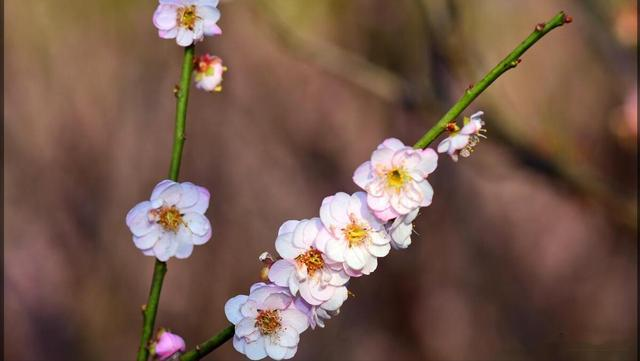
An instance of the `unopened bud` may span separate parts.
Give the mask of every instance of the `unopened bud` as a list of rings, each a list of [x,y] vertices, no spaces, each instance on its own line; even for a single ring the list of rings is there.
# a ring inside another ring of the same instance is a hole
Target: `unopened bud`
[[[163,361],[168,360],[175,354],[184,352],[186,348],[184,340],[178,335],[174,334],[162,328],[157,331],[156,337],[150,348],[152,354],[155,360]]]

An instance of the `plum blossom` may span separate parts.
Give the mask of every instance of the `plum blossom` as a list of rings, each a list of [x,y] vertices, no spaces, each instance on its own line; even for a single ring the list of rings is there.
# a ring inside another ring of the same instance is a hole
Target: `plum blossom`
[[[302,297],[298,297],[294,300],[296,307],[307,315],[310,327],[314,329],[317,327],[324,328],[324,321],[330,319],[339,314],[341,306],[348,297],[348,292],[347,287],[343,286],[338,288],[332,297],[328,301],[316,306],[308,304]]]
[[[153,22],[157,29],[160,37],[164,39],[176,39],[177,44],[183,47],[191,46],[194,42],[201,41],[206,36],[220,35],[222,32],[221,28],[216,24],[220,17],[220,13],[217,7],[219,0],[159,0],[159,4],[153,15]]]
[[[183,338],[164,329],[160,329],[153,344],[151,345],[151,349],[152,353],[157,360],[163,361],[169,358],[177,352],[185,352],[186,346]]]
[[[269,279],[278,286],[288,287],[292,295],[300,294],[303,299],[310,304],[317,306],[332,298],[337,288],[344,285],[350,279],[340,263],[332,262],[318,248],[324,248],[324,245],[331,237],[318,217],[313,219],[300,221],[294,220],[287,221],[280,227],[275,244],[276,249],[282,258],[271,265],[269,273]]]
[[[223,66],[221,58],[208,54],[204,54],[195,58],[194,77],[196,88],[209,92],[220,92],[222,89],[223,72],[227,71],[227,67]]]
[[[447,153],[454,161],[458,161],[458,155],[465,157],[469,157],[473,151],[475,146],[479,143],[480,138],[487,138],[481,133],[487,131],[483,127],[485,123],[481,118],[484,113],[480,111],[475,113],[469,118],[464,117],[464,125],[461,129],[454,123],[448,124],[447,129],[449,136],[440,142],[437,148],[438,153]]]
[[[414,221],[418,214],[420,208],[416,208],[416,209],[409,213],[405,215],[399,217],[394,220],[393,223],[387,225],[387,229],[390,235],[392,240],[391,245],[394,249],[406,249],[411,243],[411,236],[413,232],[413,226],[412,222]]]
[[[142,250],[145,255],[154,256],[161,261],[165,261],[174,256],[180,259],[189,257],[193,250],[194,245],[201,245],[205,243],[211,238],[212,230],[209,220],[204,216],[209,204],[210,194],[206,189],[189,182],[179,183],[169,180],[164,180],[157,184],[152,193],[149,201],[144,201],[138,204],[129,211],[126,217],[126,223],[133,234],[133,242],[138,249]]]
[[[414,149],[403,144],[399,139],[389,138],[379,145],[372,154],[371,159],[358,167],[354,173],[353,178],[354,182],[367,192],[367,203],[377,217],[385,221],[407,214],[419,207],[424,207],[430,205],[433,197],[433,190],[426,177],[436,169],[438,156],[432,149]]]
[[[267,356],[275,360],[290,359],[296,354],[299,339],[299,335],[307,329],[309,324],[306,314],[296,308],[293,298],[288,289],[271,284],[257,283],[251,287],[249,295],[239,295],[232,298],[225,303],[225,314],[229,321],[235,325],[235,333],[233,339],[233,346],[239,352],[245,354],[250,360],[259,360]]]
[[[341,192],[328,197],[323,200],[320,210],[320,217],[323,224],[331,236],[327,241],[318,244],[318,249],[322,252],[332,261],[341,263],[345,271],[349,276],[356,277],[369,274],[377,268],[377,258],[386,256],[390,250],[390,237],[381,221],[367,207],[367,195],[363,192],[357,192],[351,195]]]

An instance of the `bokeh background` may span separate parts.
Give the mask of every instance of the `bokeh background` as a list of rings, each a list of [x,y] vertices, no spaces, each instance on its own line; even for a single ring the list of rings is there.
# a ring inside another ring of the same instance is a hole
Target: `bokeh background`
[[[374,275],[351,282],[354,295],[326,328],[303,334],[297,360],[637,360],[637,10],[635,1],[437,0],[234,0],[221,3],[223,36],[198,44],[197,51],[211,50],[229,65],[222,94],[192,93],[181,177],[210,188],[214,238],[185,261],[170,260],[157,322],[184,336],[190,348],[226,326],[223,303],[233,295],[244,293],[258,278],[260,252],[272,249],[278,227],[284,220],[316,217],[322,197],[341,191],[353,192],[352,172],[384,137],[394,136],[412,144],[451,106],[469,84],[479,79],[542,21],[565,9],[574,23],[555,30],[526,53],[521,64],[490,87],[463,114],[484,110],[489,133],[471,158],[455,163],[441,156],[438,171],[429,178],[435,190],[434,202],[418,218],[413,246],[384,258]],[[175,104],[172,89],[178,78],[182,51],[174,42],[158,39],[151,21],[156,1],[100,0],[9,0],[5,2],[4,55],[4,358],[8,360],[131,360],[136,352],[141,324],[140,305],[146,302],[153,262],[134,248],[123,218],[135,203],[147,198],[153,186],[167,175]],[[243,360],[227,343],[207,358],[211,360]]]

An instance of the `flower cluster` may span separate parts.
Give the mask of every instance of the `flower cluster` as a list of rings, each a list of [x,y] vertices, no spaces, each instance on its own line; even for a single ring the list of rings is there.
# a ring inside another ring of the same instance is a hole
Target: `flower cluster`
[[[486,138],[482,133],[487,131],[483,128],[484,122],[481,118],[484,113],[480,111],[475,113],[469,118],[465,117],[463,121],[463,127],[461,128],[454,122],[448,124],[447,129],[449,136],[440,142],[437,148],[439,153],[447,153],[454,161],[458,161],[458,156],[469,157],[480,140],[480,138]]]
[[[158,35],[164,39],[176,39],[176,43],[182,47],[186,47],[203,40],[205,36],[221,35],[222,31],[217,24],[221,14],[217,8],[219,0],[159,0],[159,4],[153,16],[153,22],[158,31]],[[221,84],[223,72],[227,70],[220,58],[209,54],[205,54],[194,58],[194,75],[196,88],[209,92],[218,92],[222,90]]]
[[[323,199],[317,218],[285,221],[279,230],[274,244],[280,258],[276,260],[264,252],[260,257],[267,270],[264,274],[269,282],[253,284],[248,295],[233,296],[225,305],[226,317],[235,325],[234,348],[253,361],[268,357],[278,360],[291,358],[296,353],[300,333],[309,328],[324,327],[325,321],[337,315],[349,294],[347,287],[349,279],[371,274],[378,267],[378,259],[389,254],[391,248],[404,249],[411,243],[412,223],[421,207],[431,205],[433,190],[426,178],[437,168],[438,154],[431,149],[414,149],[391,137],[386,140],[373,152],[370,160],[362,164],[354,173],[353,181],[364,190],[349,194],[341,192]]]

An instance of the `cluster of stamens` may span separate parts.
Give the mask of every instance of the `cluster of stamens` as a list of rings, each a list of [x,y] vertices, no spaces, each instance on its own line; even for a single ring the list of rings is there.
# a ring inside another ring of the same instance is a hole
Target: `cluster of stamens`
[[[258,310],[258,315],[256,318],[255,327],[259,330],[262,335],[270,335],[276,332],[280,329],[281,325],[281,317],[278,310]]]
[[[182,28],[183,27],[190,29],[188,30],[193,30],[195,26],[196,21],[198,18],[196,11],[196,5],[192,5],[179,8],[177,14],[178,22]]]
[[[397,168],[386,173],[387,183],[388,186],[397,190],[399,190],[403,187],[407,179],[407,174],[403,169]]]
[[[150,212],[152,216],[156,219],[156,223],[160,224],[166,231],[176,232],[182,224],[184,224],[183,216],[178,209],[174,206],[169,207],[165,206],[160,208],[151,210]]]
[[[342,230],[349,247],[351,248],[363,244],[368,237],[369,236],[367,228],[362,226],[352,217],[351,223]]]
[[[321,252],[316,249],[312,248],[305,253],[300,255],[295,258],[297,262],[304,264],[307,268],[307,272],[310,277],[317,271],[324,267],[324,260]]]
[[[467,144],[464,148],[460,150],[459,154],[463,157],[468,157],[473,153],[475,146],[479,143],[481,138],[486,138],[485,134],[481,134],[481,132],[486,132],[486,129],[482,128],[481,128],[477,134],[474,134],[470,135],[469,140]]]

